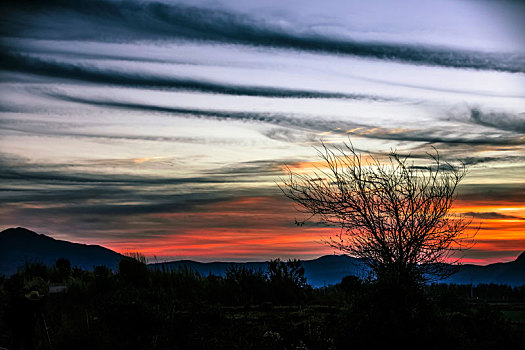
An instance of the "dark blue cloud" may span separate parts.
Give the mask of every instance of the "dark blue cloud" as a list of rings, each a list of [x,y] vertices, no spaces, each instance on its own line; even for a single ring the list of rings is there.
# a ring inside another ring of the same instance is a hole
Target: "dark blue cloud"
[[[6,208],[10,208],[22,217],[32,215],[64,217],[70,215],[129,216],[133,215],[172,212],[187,212],[198,211],[197,206],[229,200],[240,196],[267,195],[273,190],[263,189],[244,189],[242,185],[260,181],[252,175],[275,177],[280,172],[276,166],[276,161],[263,161],[234,164],[228,167],[211,170],[199,177],[136,175],[116,172],[110,173],[85,170],[90,164],[51,164],[32,162],[18,158],[0,157],[0,166],[3,170],[0,174],[0,200]],[[106,165],[111,167],[112,161],[108,160]]]
[[[1,30],[2,36],[70,40],[128,41],[140,39],[162,40],[169,38],[240,44],[265,47],[329,53],[403,62],[426,65],[512,72],[525,72],[525,55],[512,54],[477,52],[433,47],[353,41],[320,35],[308,32],[295,33],[246,15],[182,5],[157,2],[96,0],[86,1],[51,0],[46,2],[21,0],[6,3],[2,6],[3,16]]]
[[[507,113],[500,113],[492,112],[486,113],[477,108],[473,108],[470,112],[470,121],[476,124],[497,129],[509,131],[518,133],[525,134],[525,112],[520,115],[514,115]]]
[[[138,73],[106,70],[84,65],[78,65],[55,61],[42,59],[21,54],[4,51],[0,56],[0,68],[7,71],[15,71],[63,79],[78,80],[86,82],[146,88],[156,88],[204,92],[208,93],[285,98],[342,98],[357,99],[386,100],[386,98],[361,94],[350,94],[272,87],[249,86],[225,84],[193,79],[157,76],[150,76]]]
[[[366,125],[339,120],[324,120],[313,117],[304,117],[300,116],[295,118],[282,113],[244,112],[214,110],[176,107],[170,107],[138,103],[91,99],[71,96],[50,92],[45,95],[64,101],[86,104],[96,106],[129,110],[149,112],[154,112],[194,118],[203,118],[221,120],[233,120],[259,122],[285,127],[289,127],[314,131],[327,131],[351,127],[360,127]]]

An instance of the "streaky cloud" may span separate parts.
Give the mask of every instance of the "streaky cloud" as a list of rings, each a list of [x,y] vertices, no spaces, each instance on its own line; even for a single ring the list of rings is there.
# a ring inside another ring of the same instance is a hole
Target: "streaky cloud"
[[[299,116],[295,118],[286,115],[275,113],[262,113],[226,111],[160,106],[138,103],[89,99],[71,96],[53,92],[43,92],[49,96],[60,100],[97,106],[140,111],[165,113],[194,118],[210,118],[220,120],[235,120],[259,122],[308,131],[321,132],[329,131],[342,136],[349,127],[356,130],[345,135],[366,138],[397,141],[423,142],[433,144],[497,145],[525,145],[525,139],[511,134],[503,135],[499,133],[492,135],[483,134],[476,137],[470,133],[454,132],[431,129],[419,129],[415,130],[405,129],[395,129],[379,128],[357,123],[350,120],[335,120],[319,119],[312,116]],[[290,134],[285,132],[272,130],[265,132],[266,136],[279,140],[285,140]]]
[[[67,184],[76,185],[88,184],[109,185],[157,185],[162,186],[167,185],[190,184],[217,184],[235,182],[243,182],[235,177],[229,177],[225,175],[221,176],[195,177],[159,177],[130,175],[108,174],[77,172],[65,172],[36,165],[15,166],[12,162],[0,161],[0,164],[4,170],[0,174],[0,180],[3,182],[16,181],[35,182],[51,184]]]
[[[134,141],[165,142],[195,144],[213,143],[214,144],[229,144],[234,142],[234,140],[223,138],[196,137],[178,136],[144,135],[136,135],[120,133],[97,133],[77,132],[69,130],[52,129],[53,123],[48,123],[44,126],[39,128],[29,123],[23,123],[27,125],[10,126],[4,120],[0,120],[0,130],[11,131],[11,132],[50,136],[57,137],[69,137],[105,140],[103,139],[114,140]]]
[[[501,155],[497,157],[476,156],[464,157],[460,157],[459,161],[462,161],[465,165],[469,166],[488,163],[507,163],[516,164],[521,162],[525,162],[525,155],[520,156]]]
[[[408,129],[404,130],[380,128],[364,128],[350,133],[350,135],[375,139],[398,141],[422,142],[431,144],[454,145],[464,144],[465,145],[525,145],[525,139],[511,134],[503,135],[499,133],[490,135],[485,134],[481,135],[473,136],[471,132],[467,132],[460,130],[453,131],[440,129]]]
[[[504,219],[510,220],[508,219],[515,220],[525,220],[525,218],[522,218],[517,216],[507,215],[496,212],[466,212],[468,213],[464,213],[464,215],[482,219],[491,219],[502,220],[500,219],[506,220]]]
[[[216,82],[173,77],[153,76],[108,70],[104,70],[92,66],[45,60],[32,56],[4,51],[0,56],[0,68],[9,71],[15,71],[44,76],[95,83],[148,88],[154,88],[193,91],[218,94],[286,98],[336,98],[382,100],[389,100],[381,97],[359,94],[351,94],[282,88],[274,87],[236,85],[230,84],[223,84]]]
[[[259,122],[281,126],[316,131],[327,131],[350,126],[353,127],[364,127],[364,125],[348,121],[318,119],[314,117],[302,117],[294,118],[284,114],[276,113],[227,111],[163,106],[128,102],[98,100],[94,99],[89,99],[50,92],[45,92],[46,95],[65,101],[103,107],[106,107],[139,111],[164,113],[195,118],[205,118],[221,120],[233,120]]]
[[[396,61],[425,65],[511,72],[525,72],[525,56],[518,54],[489,53],[403,44],[396,44],[356,41],[321,35],[311,31],[291,32],[249,16],[230,12],[154,1],[146,2],[98,0],[84,1],[52,0],[44,2],[22,0],[7,2],[3,7],[3,11],[8,14],[4,19],[0,31],[3,36],[61,38],[68,37],[72,40],[103,40],[126,41],[141,39],[163,40],[171,38],[240,44],[273,48],[300,50]],[[74,18],[78,21],[78,27],[84,28],[77,32],[69,27]],[[60,17],[69,19],[63,25]]]
[[[491,205],[499,204],[501,203],[505,205],[522,204],[525,197],[525,188],[522,183],[511,184],[513,183],[491,183],[489,184],[467,184],[461,185],[458,189],[459,194],[458,198],[463,201],[472,202],[479,202]]]
[[[261,170],[268,169],[270,176],[275,168],[274,161],[249,162],[233,165],[227,169],[221,168],[199,177],[140,175],[133,175],[126,173],[104,173],[86,170],[86,164],[52,164],[32,162],[16,157],[1,156],[0,165],[5,171],[0,172],[0,199],[6,208],[10,208],[20,214],[29,215],[33,214],[38,215],[94,215],[108,217],[174,212],[198,212],[201,205],[230,200],[236,197],[267,194],[272,191],[264,188],[247,190],[243,185],[259,180],[249,176],[255,168]],[[222,185],[234,183],[238,185],[234,188]]]
[[[518,133],[525,134],[525,113],[514,115],[507,113],[502,113],[492,112],[486,113],[477,108],[473,108],[470,112],[470,121],[476,124],[497,129],[515,132]]]

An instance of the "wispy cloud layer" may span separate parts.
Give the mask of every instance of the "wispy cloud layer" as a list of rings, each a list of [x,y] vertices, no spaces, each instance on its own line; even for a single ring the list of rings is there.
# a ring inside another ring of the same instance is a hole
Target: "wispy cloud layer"
[[[480,125],[498,129],[502,130],[506,130],[522,134],[525,134],[525,112],[517,115],[510,115],[507,113],[484,113],[478,109],[471,109],[471,121],[475,123]]]
[[[199,92],[251,96],[286,98],[339,98],[384,100],[385,98],[364,95],[288,89],[284,88],[257,86],[242,86],[208,81],[187,79],[174,77],[167,77],[160,74],[150,76],[129,72],[105,70],[86,65],[77,65],[54,61],[46,61],[38,58],[17,54],[4,53],[2,57],[0,68],[11,71],[17,71],[34,74],[101,84],[111,84],[123,86],[195,91]]]
[[[514,72],[524,72],[525,57],[519,54],[513,55],[494,53],[474,52],[374,42],[363,42],[327,37],[311,31],[297,31],[241,14],[173,3],[96,0],[87,2],[75,2],[60,0],[54,0],[43,3],[28,1],[30,5],[18,1],[8,7],[12,19],[8,20],[3,30],[4,35],[11,36],[42,37],[55,39],[86,40],[108,40],[125,41],[131,38],[154,39],[179,38],[189,40],[212,41],[299,50],[316,51],[378,59],[394,60],[411,63],[461,68],[468,68]],[[31,26],[20,24],[31,16]],[[61,17],[70,19],[66,22],[56,21]],[[79,32],[79,26],[88,27]]]

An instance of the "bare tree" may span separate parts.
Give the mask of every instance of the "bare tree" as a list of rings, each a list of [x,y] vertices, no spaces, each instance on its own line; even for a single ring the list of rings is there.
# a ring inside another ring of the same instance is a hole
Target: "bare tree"
[[[318,168],[311,174],[297,173],[288,168],[288,177],[281,188],[284,194],[298,204],[299,210],[311,215],[304,221],[317,217],[322,222],[339,226],[340,232],[324,242],[353,257],[361,258],[372,270],[378,279],[400,283],[425,281],[431,276],[443,277],[451,271],[442,264],[451,257],[453,250],[470,248],[474,236],[467,231],[472,219],[451,214],[450,210],[456,197],[455,190],[468,171],[464,165],[457,166],[441,161],[438,152],[427,155],[432,164],[417,167],[408,157],[402,157],[395,151],[391,152],[385,162],[371,155],[361,156],[350,143],[330,150],[325,144],[317,150],[327,168]]]

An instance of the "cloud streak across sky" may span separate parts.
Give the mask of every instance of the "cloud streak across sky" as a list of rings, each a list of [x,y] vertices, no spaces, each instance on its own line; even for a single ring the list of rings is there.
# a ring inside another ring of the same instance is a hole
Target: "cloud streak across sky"
[[[331,53],[378,59],[396,60],[403,62],[449,67],[524,72],[525,58],[521,55],[510,55],[506,53],[489,53],[422,47],[412,45],[354,41],[327,37],[313,32],[287,31],[282,28],[248,16],[215,9],[209,9],[175,3],[127,1],[94,0],[87,3],[63,0],[52,0],[44,4],[33,1],[17,1],[13,6],[13,20],[7,22],[4,31],[4,35],[39,37],[43,31],[46,38],[60,39],[64,36],[62,30],[70,30],[79,36],[71,39],[96,40],[129,40],[129,38],[171,38],[208,41]],[[54,33],[48,33],[50,23],[49,19],[61,15],[79,19],[76,26],[87,26],[93,29],[76,33],[78,29],[70,27],[76,23],[58,21],[53,23]],[[20,22],[28,16],[24,13],[29,9],[33,15],[34,28],[28,28]]]
[[[512,258],[523,241],[525,167],[525,33],[519,19],[525,8],[522,2],[472,1],[406,1],[368,4],[358,1],[332,1],[320,6],[317,2],[279,1],[77,1],[57,0],[45,1],[4,1],[0,7],[0,191],[2,227],[23,226],[74,241],[103,244],[119,250],[143,249],[145,253],[169,258],[228,259],[266,259],[272,257],[314,257],[329,251],[316,241],[330,229],[313,226],[302,230],[292,225],[298,213],[280,194],[276,185],[286,163],[306,166],[317,158],[313,147],[322,140],[331,145],[350,139],[362,151],[383,154],[394,148],[418,158],[433,145],[446,160],[461,160],[470,166],[470,173],[461,187],[457,210],[485,223],[478,237],[483,244],[466,256],[467,261],[484,262]]]

